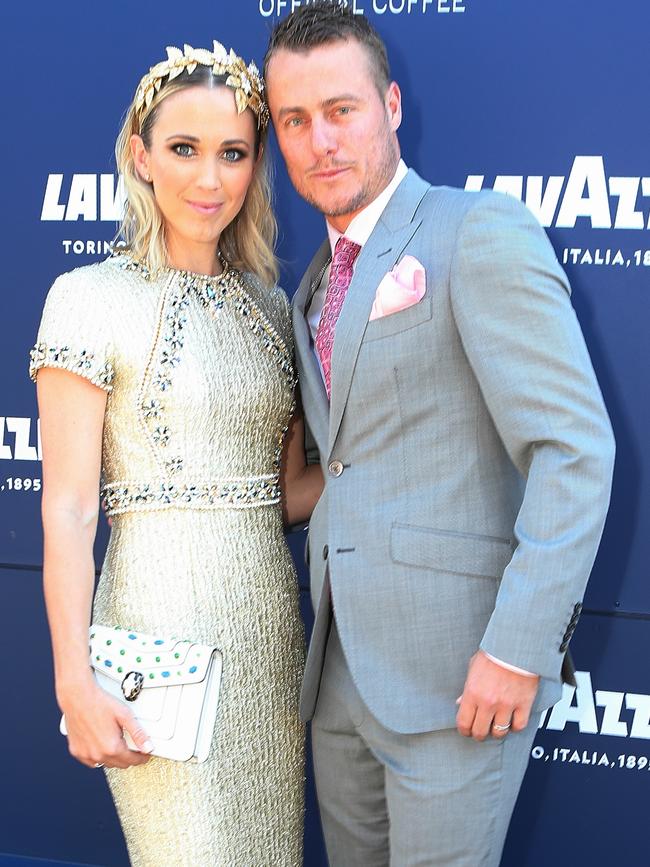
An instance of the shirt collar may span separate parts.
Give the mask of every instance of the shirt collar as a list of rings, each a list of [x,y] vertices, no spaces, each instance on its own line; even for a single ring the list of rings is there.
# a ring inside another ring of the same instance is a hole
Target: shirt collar
[[[344,234],[350,240],[362,246],[367,242],[389,201],[408,171],[406,164],[400,159],[395,175],[389,184],[375,199],[353,218]],[[339,232],[326,220],[327,230],[332,253],[338,240],[343,233]]]

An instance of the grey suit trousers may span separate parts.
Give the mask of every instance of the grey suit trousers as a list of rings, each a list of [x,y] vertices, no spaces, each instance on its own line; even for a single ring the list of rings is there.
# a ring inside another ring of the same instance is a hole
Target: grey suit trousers
[[[418,734],[400,734],[387,729],[368,711],[350,675],[334,620],[332,623],[312,730],[313,749],[319,802],[330,867],[480,867],[498,867],[512,810],[526,769],[538,721],[536,715],[525,731],[510,734],[503,740],[488,739],[481,743],[463,737],[453,728]]]

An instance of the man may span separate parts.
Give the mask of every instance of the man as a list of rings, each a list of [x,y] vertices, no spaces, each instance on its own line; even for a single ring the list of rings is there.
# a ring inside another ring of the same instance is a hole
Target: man
[[[390,79],[385,47],[366,19],[327,1],[301,6],[274,29],[265,63],[270,107],[281,151],[296,191],[326,216],[328,237],[313,260],[294,298],[294,326],[303,404],[327,482],[310,524],[311,587],[316,616],[303,687],[302,713],[312,724],[316,781],[328,854],[333,867],[497,865],[541,711],[559,699],[561,669],[606,516],[613,463],[613,441],[608,419],[569,296],[569,287],[543,231],[521,203],[493,192],[473,193],[430,186],[402,164],[397,134],[401,119],[400,90]]]

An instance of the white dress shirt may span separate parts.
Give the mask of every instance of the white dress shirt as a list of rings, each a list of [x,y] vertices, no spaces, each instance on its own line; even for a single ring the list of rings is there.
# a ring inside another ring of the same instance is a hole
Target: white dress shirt
[[[408,171],[406,164],[400,159],[397,169],[393,178],[384,190],[368,205],[353,218],[344,233],[339,232],[326,220],[326,224],[331,250],[333,255],[336,244],[342,234],[350,240],[362,246],[367,242],[389,201]],[[328,265],[321,278],[320,284],[314,293],[306,315],[312,339],[312,347],[316,355],[320,368],[320,360],[315,349],[315,338],[323,307],[329,278],[330,265]],[[530,672],[507,663],[483,651],[484,655],[500,666],[516,673],[532,677],[537,676]],[[352,272],[356,267],[356,260]]]

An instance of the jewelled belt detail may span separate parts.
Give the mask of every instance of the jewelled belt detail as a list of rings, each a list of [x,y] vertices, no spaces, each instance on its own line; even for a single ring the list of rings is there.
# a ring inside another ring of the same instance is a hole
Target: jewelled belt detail
[[[101,497],[105,504],[106,514],[110,516],[133,511],[167,508],[209,509],[230,508],[244,509],[280,503],[281,497],[278,475],[274,474],[245,479],[235,479],[207,484],[175,484],[167,481],[146,483],[134,482],[115,482],[104,485],[101,490]]]

